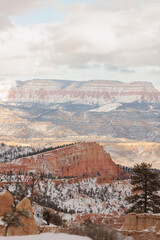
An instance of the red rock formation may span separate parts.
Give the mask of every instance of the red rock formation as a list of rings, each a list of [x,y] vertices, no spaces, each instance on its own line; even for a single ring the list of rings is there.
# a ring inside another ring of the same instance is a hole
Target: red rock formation
[[[134,240],[160,240],[160,215],[150,214],[139,214],[131,213],[133,214],[128,214],[125,218],[125,220],[123,226],[121,230],[125,237],[126,236],[132,236]]]
[[[13,204],[13,196],[7,191],[3,191],[5,192],[0,193],[0,216],[3,216],[6,211],[11,211],[11,208]]]
[[[80,143],[70,146],[66,146],[66,147],[46,152],[29,157],[22,158],[11,162],[11,163],[0,164],[1,172],[7,170],[7,171],[11,170],[16,172],[24,170],[24,172],[35,171],[39,173],[43,172],[46,173],[51,173],[55,176],[66,177],[92,177],[99,176],[103,177],[108,176],[108,180],[109,182],[109,177],[113,179],[115,177],[121,178],[124,173],[122,169],[115,164],[112,160],[110,155],[103,150],[103,147],[97,143],[93,142],[91,143]],[[105,178],[104,182],[107,180]]]
[[[25,198],[16,206],[17,210],[25,210],[29,211],[30,216],[31,217],[27,218],[23,216],[20,217],[21,220],[24,225],[22,226],[17,227],[11,226],[8,229],[8,233],[6,233],[10,236],[26,235],[32,234],[30,235],[37,234],[38,234],[38,228],[35,221],[33,214],[32,206],[31,205],[29,199]],[[13,206],[13,196],[7,191],[6,191],[0,194],[0,217],[4,215],[5,212],[11,211],[11,207]],[[4,225],[1,225],[0,223],[0,236],[4,236],[5,229]]]
[[[78,223],[76,224],[81,223],[81,224],[83,223],[87,220],[91,220],[92,222],[92,223],[104,225],[104,226],[112,228],[119,229],[121,228],[124,222],[124,217],[122,216],[111,215],[101,214],[90,213],[88,214],[83,214],[77,215],[74,221]]]
[[[25,198],[16,206],[17,210],[24,210],[29,211],[30,217],[28,218],[21,216],[23,217],[20,217],[24,226],[20,226],[15,228],[16,227],[10,227],[8,233],[8,235],[14,235],[18,236],[23,235],[29,235],[38,234],[38,228],[35,221],[33,214],[33,210],[31,205],[29,199]]]

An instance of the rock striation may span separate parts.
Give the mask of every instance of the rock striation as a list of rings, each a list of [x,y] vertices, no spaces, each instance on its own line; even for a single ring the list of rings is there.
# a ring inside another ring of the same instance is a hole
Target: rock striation
[[[139,214],[131,213],[133,214],[128,214],[125,218],[125,220],[123,226],[121,230],[125,237],[126,236],[132,236],[134,240],[160,240],[160,215],[152,214]]]
[[[2,173],[7,169],[8,172],[9,168],[13,172],[23,171],[26,172],[36,171],[38,173],[50,173],[56,177],[92,177],[99,176],[99,183],[111,179],[124,177],[124,173],[122,169],[115,164],[112,160],[110,155],[104,151],[102,146],[95,142],[89,142],[87,143],[79,143],[69,146],[62,148],[41,153],[41,154],[34,155],[30,157],[26,157],[15,160],[10,163],[1,163],[0,165]]]
[[[160,101],[160,93],[153,87],[152,83],[144,82],[139,82],[125,83],[118,81],[109,81],[101,80],[83,81],[77,82],[79,81],[45,80],[32,80],[24,82],[17,81],[12,85],[10,84],[7,88],[7,94],[4,94],[4,83],[0,81],[0,96],[3,100],[7,101],[22,102],[47,102],[54,103],[52,102],[60,103],[68,101],[77,101],[80,103],[97,103],[101,105],[104,101],[107,102],[125,102],[129,100],[133,102],[134,101],[148,101],[155,102]]]

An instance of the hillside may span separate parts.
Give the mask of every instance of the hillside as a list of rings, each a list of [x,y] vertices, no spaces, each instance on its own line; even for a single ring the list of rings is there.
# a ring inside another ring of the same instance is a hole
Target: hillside
[[[41,80],[21,81],[9,82],[0,80],[0,103],[2,113],[0,119],[0,141],[37,145],[43,138],[43,144],[48,144],[59,141],[67,142],[74,141],[75,138],[81,137],[85,138],[90,137],[99,137],[103,136],[107,137],[122,138],[137,140],[142,140],[152,142],[160,142],[160,130],[159,126],[160,112],[160,93],[151,83],[141,82],[126,83],[115,81],[87,81],[83,82],[58,80]]]

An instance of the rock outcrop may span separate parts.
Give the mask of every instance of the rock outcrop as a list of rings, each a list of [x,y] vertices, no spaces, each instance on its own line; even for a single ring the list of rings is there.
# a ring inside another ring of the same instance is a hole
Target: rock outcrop
[[[13,172],[23,171],[26,172],[35,171],[35,169],[37,173],[52,173],[53,176],[60,177],[96,177],[94,176],[104,177],[104,182],[106,180],[105,176],[109,177],[107,181],[111,179],[123,178],[124,174],[123,170],[115,164],[112,160],[110,155],[104,151],[102,146],[95,142],[89,143],[77,143],[77,144],[54,150],[49,151],[29,157],[18,159],[10,163],[0,164],[1,170],[2,172],[9,169]],[[103,183],[103,178],[98,180]]]
[[[11,208],[13,204],[13,196],[7,191],[3,191],[5,192],[1,192],[0,195],[0,217],[3,216],[6,211],[11,211]]]
[[[29,199],[25,198],[16,206],[17,210],[25,210],[29,211],[30,216],[31,217],[27,218],[23,216],[20,217],[24,226],[14,227],[9,227],[8,231],[8,235],[12,236],[17,235],[15,236],[26,235],[31,235],[38,234],[38,228],[35,221],[33,214],[32,206],[31,205]]]
[[[17,210],[25,210],[29,211],[29,218],[22,216],[19,218],[22,220],[23,226],[15,227],[11,226],[8,228],[7,235],[12,236],[17,235],[15,236],[24,235],[29,235],[38,234],[38,228],[35,221],[33,214],[32,206],[31,205],[29,199],[25,198],[16,206]],[[11,211],[13,204],[13,196],[7,191],[0,193],[0,217],[2,217],[3,216],[5,212]],[[1,236],[4,235],[5,229],[4,225],[1,225],[0,223],[0,234]]]
[[[121,230],[125,237],[126,236],[132,236],[134,240],[160,240],[160,215],[152,214],[137,214],[131,213],[133,214],[128,214],[125,218],[125,220],[123,226]]]

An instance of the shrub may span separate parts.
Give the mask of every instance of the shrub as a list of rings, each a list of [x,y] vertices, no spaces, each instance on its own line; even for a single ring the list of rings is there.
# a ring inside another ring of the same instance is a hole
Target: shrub
[[[47,223],[49,225],[51,223],[55,225],[59,225],[58,226],[63,224],[63,223],[62,219],[58,213],[53,213],[48,209],[44,209],[43,214],[43,218]]]
[[[109,229],[105,226],[97,224],[94,223],[94,224],[90,221],[86,221],[86,222],[78,226],[74,226],[69,229],[69,233],[78,235],[85,236],[89,237],[94,240],[121,240],[123,239],[120,233],[116,232],[115,230]]]
[[[12,211],[10,213],[9,211],[5,212],[5,213],[2,218],[2,222],[3,221],[6,223],[5,228],[5,236],[7,236],[7,232],[9,227],[12,226],[16,227],[21,226],[23,226],[24,225],[21,218],[19,217],[23,216],[27,218],[31,217],[30,216],[30,215],[29,211],[25,210],[18,210],[14,207],[12,207]]]

